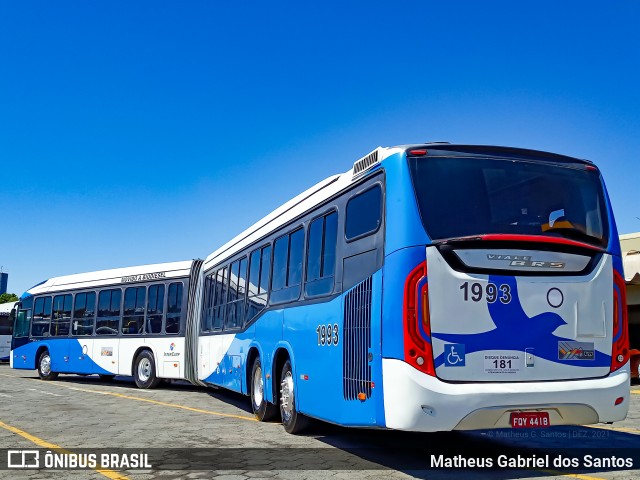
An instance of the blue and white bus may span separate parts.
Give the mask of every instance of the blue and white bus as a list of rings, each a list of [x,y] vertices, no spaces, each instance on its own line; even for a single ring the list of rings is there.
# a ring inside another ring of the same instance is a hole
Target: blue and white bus
[[[17,302],[9,302],[7,303],[0,304],[0,361],[8,361],[10,354],[10,348],[15,312],[15,306]]]
[[[328,178],[294,198],[208,256],[204,263],[191,264],[185,315],[182,377],[196,383],[219,386],[249,395],[255,416],[262,421],[280,415],[288,433],[300,432],[310,417],[347,426],[429,431],[530,427],[608,422],[625,419],[629,401],[629,356],[625,294],[620,247],[611,207],[599,170],[591,162],[544,152],[512,148],[441,144],[429,144],[377,149],[355,162],[348,172]],[[18,322],[31,323],[20,347],[14,334],[13,367],[19,358],[28,359],[20,368],[35,368],[39,349],[49,340],[33,328],[44,321],[38,305],[38,319],[25,308],[25,300],[56,296],[49,291],[31,290],[19,309]],[[121,329],[116,333],[125,364],[116,372],[135,376],[139,387],[153,386],[136,378],[145,347],[124,347],[128,335]],[[161,370],[158,349],[149,375],[154,379]],[[51,372],[62,372],[51,356]],[[99,350],[88,354],[96,363]]]
[[[116,269],[52,278],[28,290],[19,301],[12,342],[11,367],[21,369],[37,369],[42,380],[54,380],[60,373],[97,374],[107,380],[117,375],[133,376],[139,388],[153,388],[163,379],[186,379],[185,358],[186,305],[193,272],[197,275],[201,261],[177,262]]]
[[[544,152],[510,148],[438,144],[378,148],[355,163],[350,171],[324,180],[281,207],[210,255],[204,262],[198,374],[201,381],[249,394],[256,417],[266,419],[279,412],[287,432],[302,430],[308,417],[348,426],[427,431],[522,427],[609,422],[625,419],[629,401],[628,334],[620,248],[615,223],[600,172],[591,162]]]

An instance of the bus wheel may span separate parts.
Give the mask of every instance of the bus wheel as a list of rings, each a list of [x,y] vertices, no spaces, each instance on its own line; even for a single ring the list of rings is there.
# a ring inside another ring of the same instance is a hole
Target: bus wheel
[[[115,377],[117,375],[109,374],[100,374],[99,377],[101,381],[112,381]]]
[[[136,359],[134,369],[134,376],[135,382],[138,388],[145,389],[155,388],[162,381],[156,376],[155,367],[155,362],[153,354],[149,350],[145,350],[140,353]]]
[[[40,379],[45,380],[53,380],[58,377],[58,373],[51,370],[51,358],[48,350],[44,350],[40,356],[38,362],[38,372]]]
[[[296,411],[295,400],[294,394],[295,390],[294,379],[290,360],[287,360],[284,364],[281,377],[280,392],[280,411],[284,428],[287,433],[296,434],[304,430],[308,424],[308,418]]]
[[[251,390],[250,394],[252,409],[256,417],[260,421],[267,421],[273,419],[277,414],[278,410],[276,406],[267,401],[264,397],[264,386],[263,373],[260,358],[256,357],[252,366],[251,383]]]

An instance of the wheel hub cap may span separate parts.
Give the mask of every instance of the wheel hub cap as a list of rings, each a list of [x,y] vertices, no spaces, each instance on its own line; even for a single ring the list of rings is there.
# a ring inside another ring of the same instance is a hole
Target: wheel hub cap
[[[253,381],[253,388],[252,388],[254,404],[258,407],[260,407],[263,401],[264,395],[264,386],[262,376],[262,371],[260,367],[255,370]]]
[[[40,363],[42,373],[46,376],[47,374],[48,376],[51,371],[51,363],[50,356],[46,355],[42,357],[41,364]]]
[[[143,358],[140,362],[138,366],[138,376],[141,381],[145,382],[150,378],[151,374],[151,363],[148,358]]]
[[[281,390],[280,388],[281,397],[280,399],[283,416],[285,420],[289,420],[293,412],[294,405],[293,382],[293,378],[291,372],[287,372],[281,383]]]

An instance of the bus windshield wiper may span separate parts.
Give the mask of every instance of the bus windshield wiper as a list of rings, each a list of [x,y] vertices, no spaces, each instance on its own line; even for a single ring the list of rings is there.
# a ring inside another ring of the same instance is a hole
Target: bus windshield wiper
[[[436,246],[454,243],[463,243],[477,241],[482,241],[482,235],[470,235],[472,236],[453,237],[432,241],[430,245]]]

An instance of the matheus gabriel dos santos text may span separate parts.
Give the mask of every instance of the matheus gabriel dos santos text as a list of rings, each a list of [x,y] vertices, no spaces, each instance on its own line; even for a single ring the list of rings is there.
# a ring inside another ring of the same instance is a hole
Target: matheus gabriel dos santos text
[[[633,458],[612,456],[600,457],[596,455],[586,454],[579,457],[574,457],[559,455],[532,455],[528,456],[520,455],[513,456],[505,455],[500,455],[496,457],[469,457],[458,455],[448,457],[444,455],[430,455],[430,468],[437,468],[552,468],[633,468]]]

